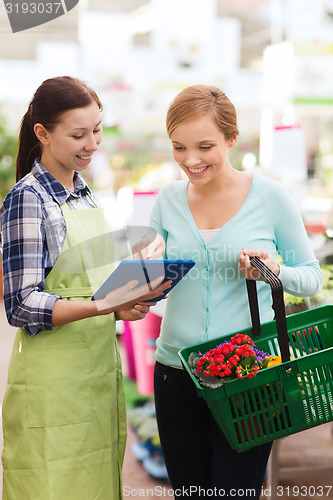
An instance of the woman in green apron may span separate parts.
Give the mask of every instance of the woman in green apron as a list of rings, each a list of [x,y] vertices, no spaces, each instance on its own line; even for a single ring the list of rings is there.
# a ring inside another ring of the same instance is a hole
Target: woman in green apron
[[[90,301],[91,297],[112,271],[113,254],[111,234],[101,208],[97,207],[90,190],[78,172],[87,168],[102,139],[101,118],[101,104],[95,92],[79,80],[69,77],[60,77],[47,80],[38,88],[21,123],[17,161],[17,183],[7,196],[0,210],[0,231],[3,256],[4,290],[5,307],[9,323],[18,327],[8,373],[8,382],[3,403],[3,500],[117,500],[122,498],[121,473],[126,437],[126,419],[121,367],[115,332],[115,319],[134,320],[143,318],[150,309],[143,301],[157,297],[170,283],[160,285],[149,292],[142,287],[137,289],[134,281],[111,293],[102,301]]]

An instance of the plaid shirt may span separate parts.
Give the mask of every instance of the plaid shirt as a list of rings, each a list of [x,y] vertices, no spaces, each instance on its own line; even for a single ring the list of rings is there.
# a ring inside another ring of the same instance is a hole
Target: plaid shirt
[[[79,174],[75,171],[74,178],[74,192],[63,187],[36,159],[31,172],[15,185],[5,199],[0,211],[0,245],[2,245],[4,298],[6,312],[9,323],[14,326],[23,327],[29,335],[34,335],[43,329],[52,330],[52,312],[55,301],[61,297],[44,292],[46,277],[51,270],[60,253],[66,234],[66,226],[60,205],[66,202],[70,209],[91,208],[97,207],[91,197],[91,191]]]

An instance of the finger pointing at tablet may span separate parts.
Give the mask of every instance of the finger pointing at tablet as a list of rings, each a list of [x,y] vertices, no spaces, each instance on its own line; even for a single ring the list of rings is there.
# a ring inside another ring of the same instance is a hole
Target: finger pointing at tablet
[[[134,259],[157,259],[163,255],[165,251],[165,242],[162,236],[158,234],[154,235],[150,235],[146,236],[132,247],[132,253]]]

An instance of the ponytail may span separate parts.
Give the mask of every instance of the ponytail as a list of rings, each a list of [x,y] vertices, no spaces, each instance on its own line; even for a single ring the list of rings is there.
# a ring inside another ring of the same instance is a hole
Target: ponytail
[[[42,156],[42,145],[35,134],[34,129],[34,125],[38,123],[42,124],[48,131],[52,131],[61,120],[63,113],[71,110],[88,106],[93,102],[97,104],[100,110],[102,110],[102,105],[96,93],[91,89],[82,81],[70,76],[62,76],[48,79],[44,81],[36,91],[33,97],[26,113],[22,119],[20,127],[18,152],[16,162],[16,178],[17,182],[30,172],[35,159]]]
[[[36,157],[41,156],[41,152],[40,143],[34,131],[34,122],[33,117],[32,104],[30,104],[28,109],[22,119],[20,127],[19,138],[19,144],[16,162],[16,182],[22,179],[26,174],[30,172],[34,161]]]

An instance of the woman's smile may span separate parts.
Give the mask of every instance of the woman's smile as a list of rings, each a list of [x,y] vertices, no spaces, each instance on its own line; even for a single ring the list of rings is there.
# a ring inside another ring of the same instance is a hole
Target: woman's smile
[[[93,154],[89,154],[91,155],[76,155],[76,156],[80,161],[86,165],[90,163]]]
[[[185,167],[189,173],[192,177],[200,177],[208,170],[209,166],[210,165],[203,167],[197,168],[193,168],[187,167],[185,164]]]

